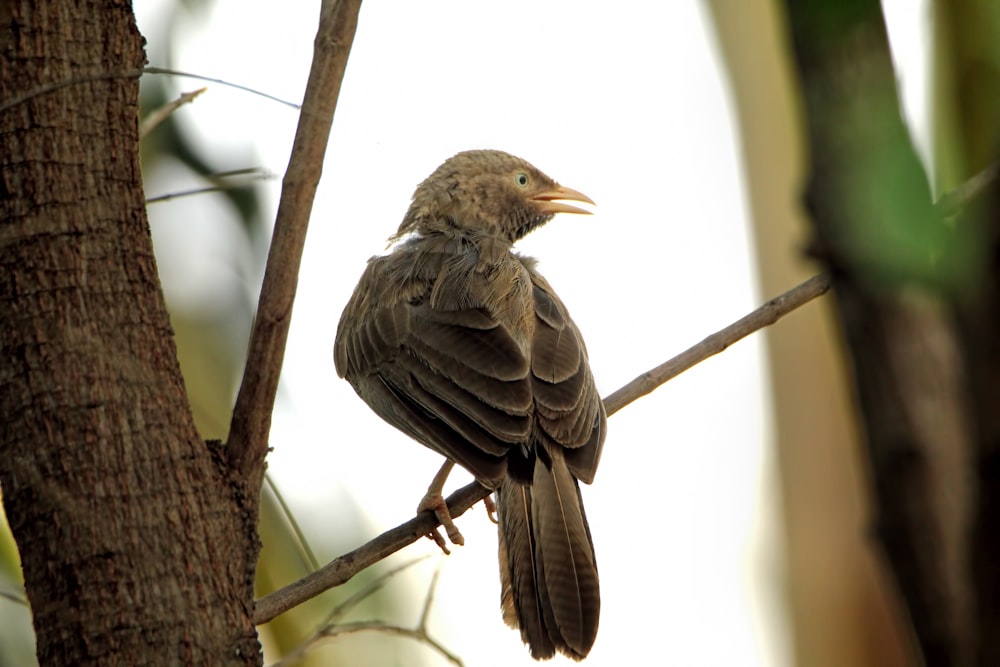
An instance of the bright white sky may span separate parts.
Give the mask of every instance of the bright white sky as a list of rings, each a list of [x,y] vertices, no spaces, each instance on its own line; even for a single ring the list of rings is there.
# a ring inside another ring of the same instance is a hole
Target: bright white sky
[[[331,350],[339,315],[369,256],[382,251],[408,205],[413,188],[439,163],[459,150],[490,147],[521,155],[562,183],[585,192],[598,203],[594,217],[560,216],[520,244],[565,300],[587,341],[596,380],[604,395],[752,309],[764,298],[756,290],[739,157],[726,84],[700,2],[652,3],[557,2],[436,0],[429,2],[369,2],[363,6],[307,242],[280,398],[271,439],[270,471],[317,542],[336,528],[329,519],[348,494],[365,513],[371,537],[409,518],[441,459],[380,421],[334,372]],[[768,383],[760,337],[752,337],[613,416],[597,481],[584,491],[601,573],[603,603],[600,633],[587,665],[779,666],[790,664],[781,604],[781,572],[769,431]],[[299,102],[307,75],[319,2],[274,3],[257,0],[216,0],[208,21],[184,26],[174,66],[249,86]],[[445,562],[431,626],[441,641],[470,665],[532,665],[526,649],[500,619],[495,528],[478,509],[458,521],[468,541]],[[174,299],[211,302],[212,289],[231,289],[230,230],[217,200],[200,196],[151,209],[161,271]],[[238,167],[260,165],[279,175],[285,168],[298,114],[273,102],[215,85],[183,113],[205,143]],[[138,0],[139,28],[154,40],[162,2]],[[912,59],[923,13],[903,16],[900,43]],[[407,585],[422,591],[439,557],[408,575]],[[150,43],[151,65],[162,65],[166,45]],[[277,204],[280,182],[265,184],[270,210]],[[436,551],[426,540],[397,559]],[[446,664],[438,654],[414,645],[430,665]],[[453,475],[449,489],[469,481],[465,473]],[[204,84],[178,79],[178,92]]]

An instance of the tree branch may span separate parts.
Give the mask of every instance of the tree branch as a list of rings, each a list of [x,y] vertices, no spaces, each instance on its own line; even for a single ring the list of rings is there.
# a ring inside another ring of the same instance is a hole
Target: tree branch
[[[257,600],[254,617],[255,624],[259,625],[267,622],[284,612],[334,587],[344,584],[361,571],[422,538],[439,525],[433,512],[425,511],[403,524],[383,533],[360,547],[339,557],[307,576]],[[458,517],[489,494],[489,490],[476,482],[472,482],[451,494],[446,500],[453,519]]]
[[[257,478],[262,477],[272,413],[290,322],[304,242],[343,77],[356,29],[361,0],[341,0],[323,8],[314,45],[314,55],[289,164],[285,176],[242,382],[235,404],[227,446],[229,465],[255,488],[259,485]]]
[[[639,398],[648,394],[666,382],[708,358],[725,350],[728,346],[757,331],[772,324],[785,315],[830,290],[831,280],[828,274],[818,274],[788,291],[772,299],[749,314],[725,328],[710,335],[695,345],[657,367],[639,376],[604,399],[606,410],[609,416]]]
[[[441,569],[440,561],[431,579],[417,625],[412,629],[377,621],[344,622],[340,620],[359,603],[383,588],[389,579],[428,557],[426,555],[410,561],[382,574],[374,581],[336,606],[314,632],[270,667],[283,667],[299,662],[315,646],[324,639],[334,639],[340,636],[365,631],[374,631],[410,638],[429,646],[460,667],[464,664],[459,658],[450,652],[432,636],[427,627],[427,623],[435,595]]]
[[[771,300],[741,319],[717,332],[663,364],[643,374],[604,399],[607,412],[611,415],[688,369],[723,350],[750,334],[772,324],[782,317],[829,290],[831,280],[827,274],[820,274]],[[440,524],[432,512],[426,511],[397,527],[385,532],[357,549],[341,556],[303,578],[257,600],[254,618],[255,624],[260,625],[331,588],[341,585],[363,570],[428,534]],[[489,490],[475,481],[451,494],[447,500],[450,515],[456,518],[489,494]]]

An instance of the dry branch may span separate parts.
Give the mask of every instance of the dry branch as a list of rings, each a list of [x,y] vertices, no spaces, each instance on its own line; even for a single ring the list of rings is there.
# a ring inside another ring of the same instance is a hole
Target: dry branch
[[[714,333],[670,360],[636,378],[604,399],[608,415],[613,414],[636,399],[648,394],[669,380],[709,357],[724,351],[727,347],[754,332],[772,324],[785,315],[828,291],[831,283],[829,275],[820,273],[792,289],[772,299],[746,316],[721,330]]]
[[[140,123],[139,132],[140,141],[144,138],[154,129],[167,119],[178,109],[182,106],[192,102],[199,96],[205,92],[208,88],[203,87],[193,91],[183,93],[178,97],[148,114]]]
[[[274,403],[289,328],[305,236],[322,167],[337,101],[357,25],[360,0],[345,0],[324,6],[315,42],[313,59],[289,164],[285,176],[242,382],[235,404],[227,446],[228,460],[232,469],[253,488],[258,488],[262,476]]]
[[[400,572],[426,559],[427,555],[414,559],[380,575],[376,580],[334,607],[315,631],[270,667],[285,667],[299,661],[316,645],[321,641],[359,632],[370,631],[410,638],[422,643],[437,651],[445,658],[454,664],[462,667],[463,662],[432,636],[427,627],[430,611],[434,601],[441,568],[440,562],[429,584],[417,625],[413,629],[377,621],[343,622],[341,619],[360,602],[370,597],[384,586],[388,580]]]

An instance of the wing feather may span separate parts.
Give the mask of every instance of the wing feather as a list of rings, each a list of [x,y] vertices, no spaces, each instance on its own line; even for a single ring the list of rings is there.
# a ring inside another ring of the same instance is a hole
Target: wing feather
[[[598,464],[606,430],[606,416],[588,363],[586,349],[580,334],[561,301],[549,285],[530,265],[526,265],[532,280],[535,309],[535,325],[531,351],[531,385],[535,403],[538,438],[551,448],[557,446],[565,451],[567,465],[578,478],[588,483],[592,481]]]
[[[470,259],[453,257],[454,243],[436,250],[425,242],[422,246],[404,247],[389,255],[372,259],[342,316],[335,346],[335,360],[339,374],[347,378],[377,414],[424,444],[467,467],[479,480],[494,486],[504,476],[506,452],[513,446],[527,443],[534,428],[529,358],[508,328],[497,321],[483,305],[470,274]],[[465,281],[454,278],[455,271],[465,275]],[[448,278],[446,289],[434,287]]]

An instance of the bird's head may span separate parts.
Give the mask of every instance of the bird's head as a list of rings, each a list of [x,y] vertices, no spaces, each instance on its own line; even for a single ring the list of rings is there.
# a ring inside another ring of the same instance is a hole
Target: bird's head
[[[495,150],[473,150],[459,153],[444,162],[414,192],[412,203],[397,233],[396,238],[410,232],[429,232],[449,230],[484,232],[515,242],[559,212],[589,214],[587,210],[568,204],[564,200],[595,204],[590,198],[575,190],[562,186],[524,160],[504,152]]]

